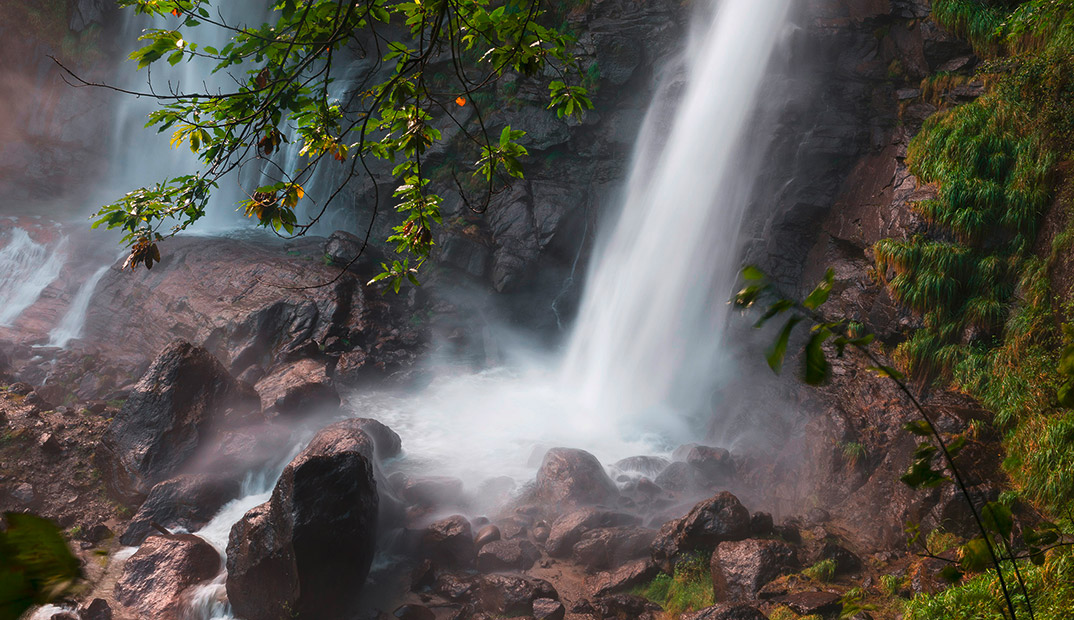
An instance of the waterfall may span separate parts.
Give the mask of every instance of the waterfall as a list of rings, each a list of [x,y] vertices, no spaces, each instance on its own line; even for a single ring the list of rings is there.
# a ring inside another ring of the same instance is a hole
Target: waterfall
[[[96,270],[90,278],[81,284],[61,322],[49,332],[50,337],[49,346],[65,347],[70,340],[81,337],[86,315],[93,295],[100,281],[112,265],[107,263]]]
[[[59,276],[64,260],[64,252],[65,238],[59,239],[52,248],[34,241],[26,231],[21,228],[12,228],[9,242],[0,251],[0,326],[10,326],[20,314],[35,302],[43,291]]]
[[[715,10],[702,37],[688,49],[684,58],[686,85],[672,117],[667,119],[659,97],[648,115],[631,170],[626,199],[614,228],[598,248],[562,369],[563,380],[578,393],[583,405],[641,431],[699,410],[708,397],[705,388],[716,371],[721,332],[728,310],[727,300],[738,268],[738,235],[754,170],[743,169],[743,144],[765,73],[789,8],[789,0],[723,0]],[[676,89],[664,86],[661,91],[672,94]]]

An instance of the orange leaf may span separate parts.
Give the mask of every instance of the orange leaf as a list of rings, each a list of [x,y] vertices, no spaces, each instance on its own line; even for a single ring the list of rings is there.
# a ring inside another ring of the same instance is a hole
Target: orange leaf
[[[455,101],[458,106],[465,106],[465,105],[467,101],[464,97],[460,96],[455,100]]]
[[[174,16],[178,16],[177,17],[181,15],[181,11],[177,8],[171,12]]]

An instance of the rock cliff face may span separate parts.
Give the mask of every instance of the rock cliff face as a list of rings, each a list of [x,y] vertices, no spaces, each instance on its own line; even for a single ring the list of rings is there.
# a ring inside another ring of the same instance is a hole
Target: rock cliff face
[[[75,2],[30,3],[7,2],[0,9],[0,54],[5,60],[0,70],[0,105],[5,111],[0,123],[0,193],[11,202],[40,201],[50,203],[58,199],[84,193],[107,167],[108,133],[111,93],[92,89],[75,89],[63,81],[64,72],[49,56],[54,57],[89,80],[96,81],[111,77],[111,59],[117,55],[113,46],[116,9],[113,2],[102,0],[79,0]]]

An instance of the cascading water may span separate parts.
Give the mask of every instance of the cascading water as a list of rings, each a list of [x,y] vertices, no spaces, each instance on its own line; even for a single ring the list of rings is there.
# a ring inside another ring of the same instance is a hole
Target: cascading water
[[[22,312],[36,301],[42,292],[59,276],[64,260],[63,246],[66,240],[62,238],[55,242],[53,247],[34,241],[26,231],[20,228],[13,228],[8,243],[0,251],[0,326],[9,326]]]
[[[110,268],[112,264],[107,264],[98,268],[89,279],[81,284],[61,322],[49,332],[49,346],[66,347],[68,342],[81,336],[87,312],[93,295],[100,281]]]
[[[627,198],[613,231],[593,261],[580,312],[563,366],[563,377],[586,406],[631,428],[678,419],[702,406],[720,347],[720,333],[727,314],[727,300],[737,268],[738,234],[746,206],[752,171],[741,169],[741,147],[767,66],[789,6],[789,0],[726,0],[719,4],[702,39],[688,52],[687,87],[669,128],[661,127],[656,108],[651,110],[631,172]],[[664,148],[648,146],[645,141],[666,141]]]

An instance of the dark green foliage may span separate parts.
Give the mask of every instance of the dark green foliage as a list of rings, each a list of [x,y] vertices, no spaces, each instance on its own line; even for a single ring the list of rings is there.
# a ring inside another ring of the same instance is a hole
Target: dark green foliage
[[[46,520],[29,514],[7,513],[3,516],[7,525],[6,531],[0,532],[0,620],[16,620],[31,606],[45,604],[61,597],[82,577],[79,560],[71,553],[58,527]]]
[[[963,584],[934,595],[920,594],[907,603],[905,610],[905,620],[1001,620],[1008,617],[995,595],[997,583],[995,570],[990,570],[967,581]],[[1047,559],[1040,567],[1024,560],[1020,564],[1037,620],[1068,620],[1074,607],[1074,560],[1069,549],[1055,549],[1047,554]],[[1019,592],[1014,598],[1019,610],[1025,610],[1024,598]],[[1007,578],[1013,578],[1013,571],[1006,569]]]

